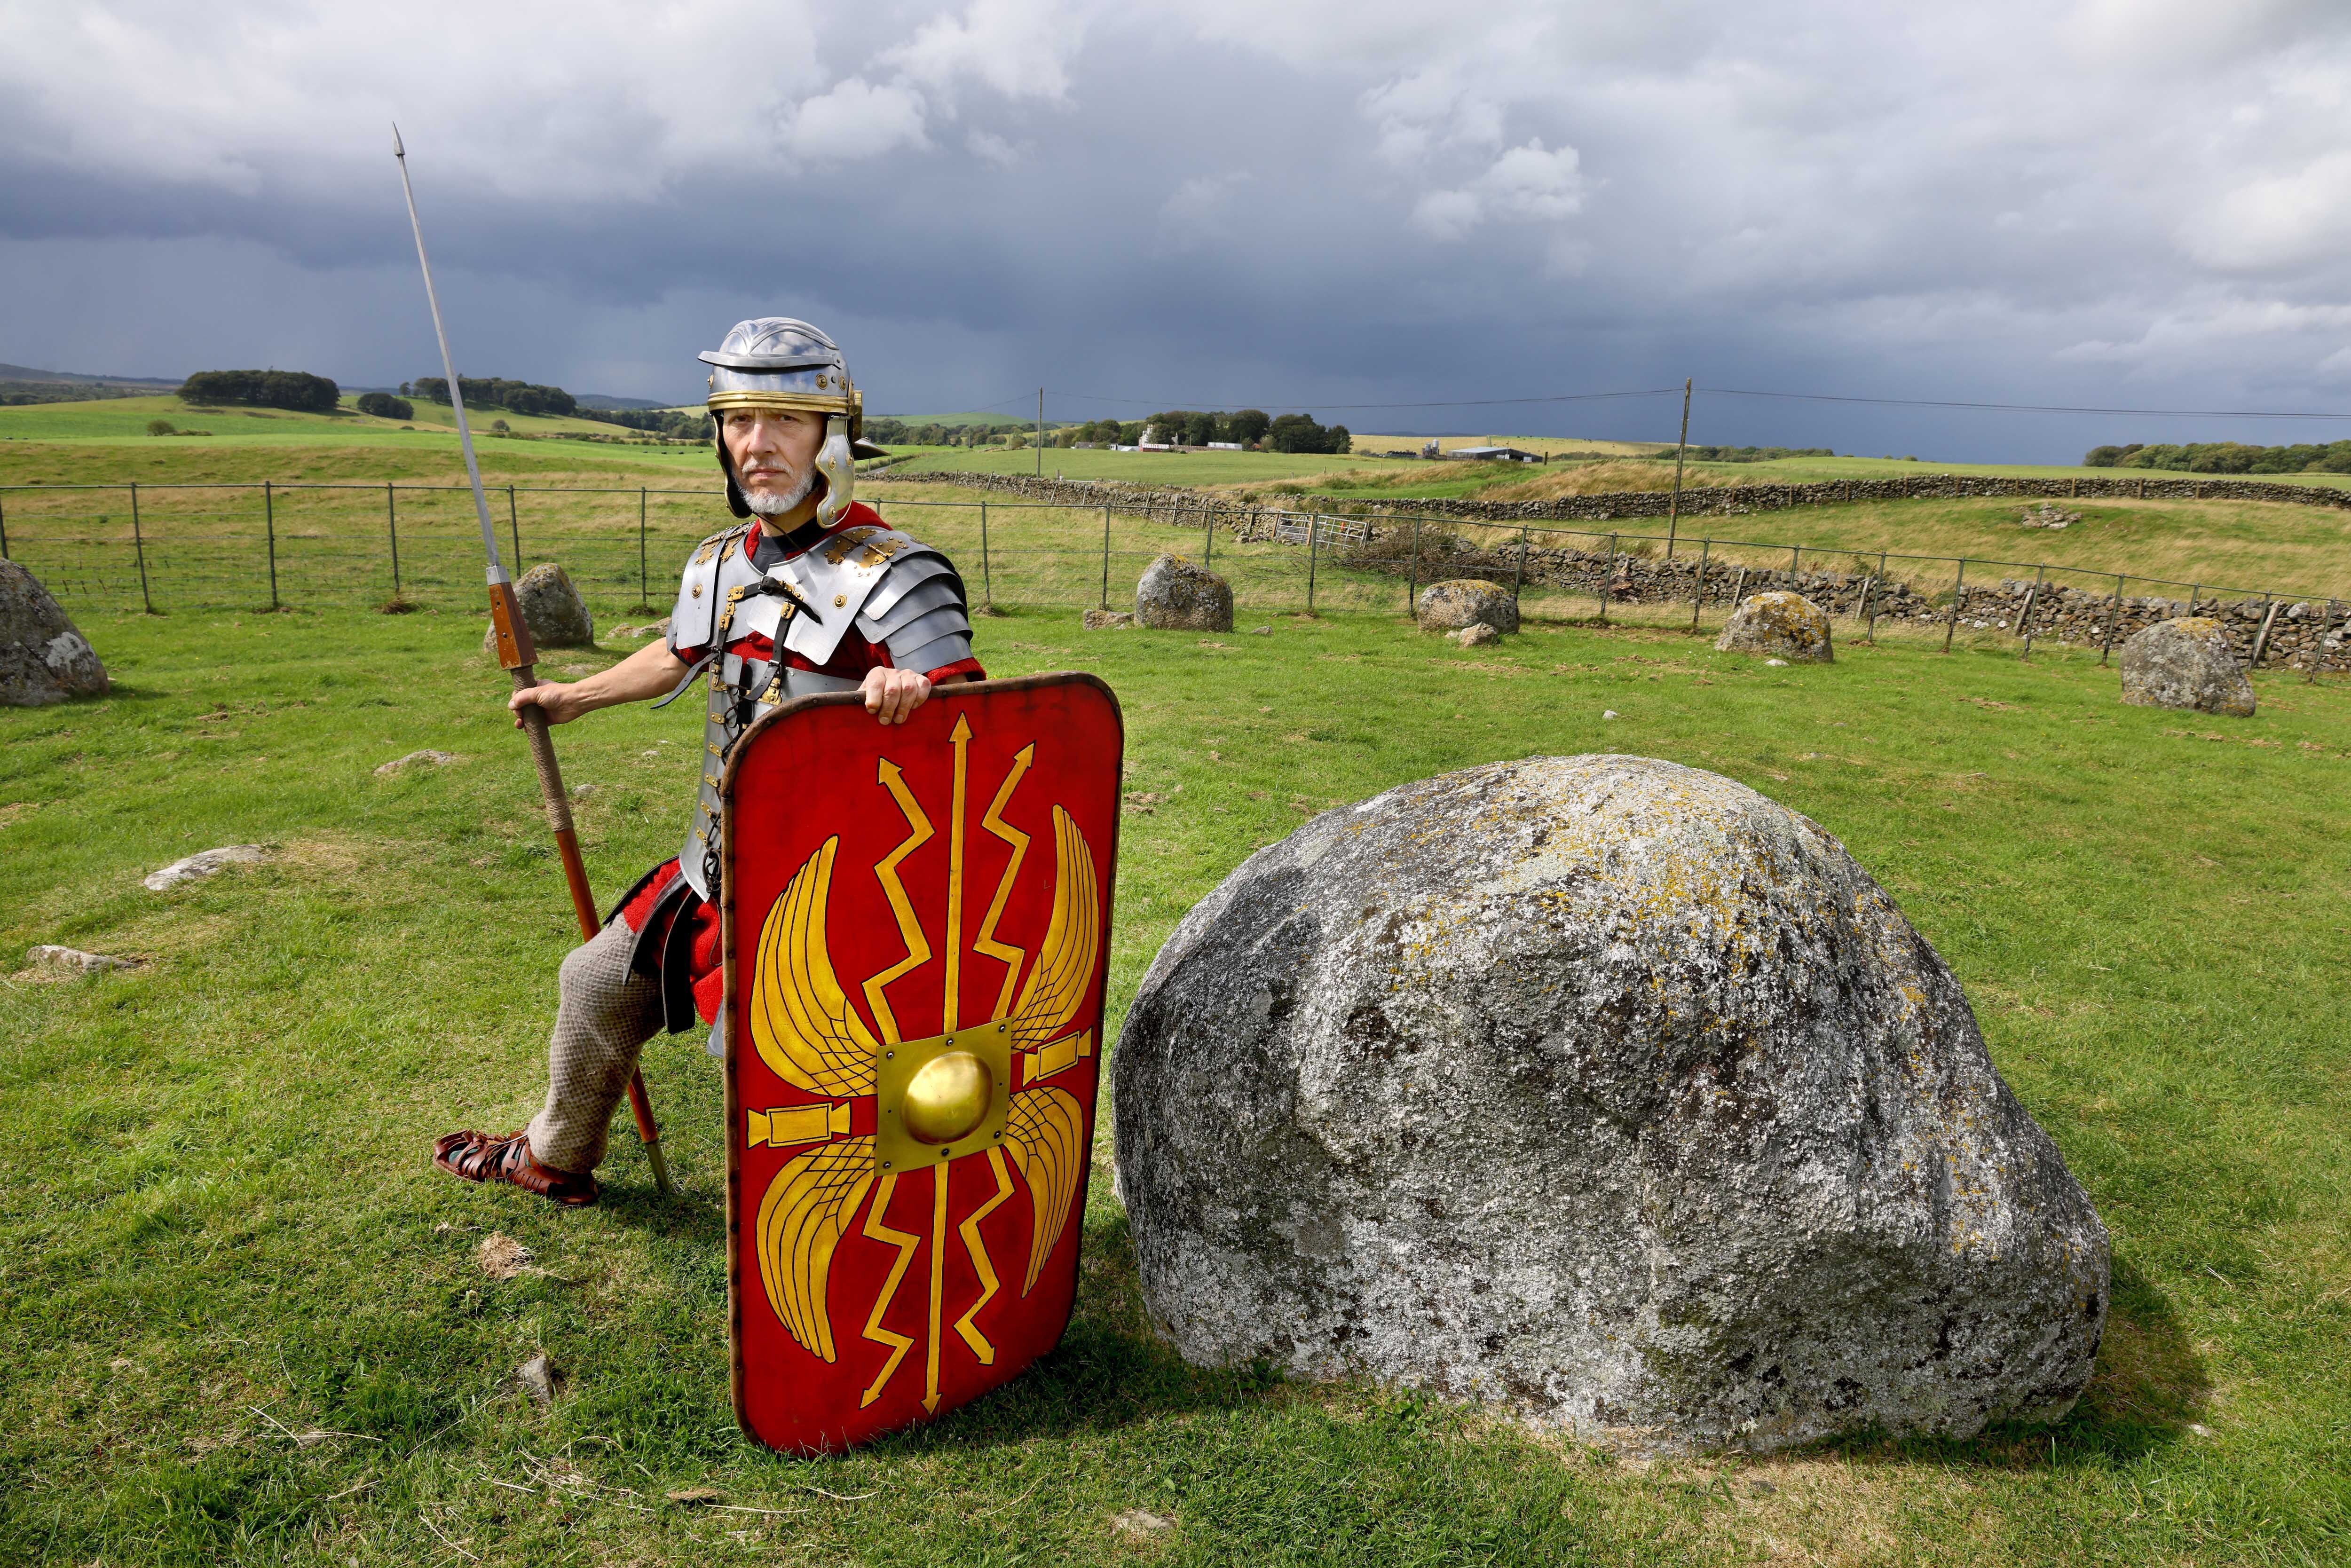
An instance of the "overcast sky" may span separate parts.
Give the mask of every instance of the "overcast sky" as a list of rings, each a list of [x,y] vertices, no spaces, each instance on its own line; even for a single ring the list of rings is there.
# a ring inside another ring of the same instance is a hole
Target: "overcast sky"
[[[400,120],[462,369],[617,394],[698,400],[696,353],[742,316],[799,314],[837,336],[875,413],[1033,406],[1041,382],[1051,417],[1138,416],[1160,406],[1300,406],[1357,429],[1671,435],[1678,404],[1657,399],[1479,409],[1343,407],[1698,385],[1902,398],[2199,409],[2351,410],[2351,5],[2334,0],[1986,0],[1962,5],[1723,0],[1482,5],[1468,20],[1421,3],[1200,0],[1171,9],[1033,0],[843,7],[780,0],[374,6],[0,4],[0,361],[142,376],[273,363],[371,386],[438,371],[386,130]],[[1887,410],[1700,395],[1691,437],[1962,458],[2073,459],[2093,440],[2345,438],[2351,425]]]

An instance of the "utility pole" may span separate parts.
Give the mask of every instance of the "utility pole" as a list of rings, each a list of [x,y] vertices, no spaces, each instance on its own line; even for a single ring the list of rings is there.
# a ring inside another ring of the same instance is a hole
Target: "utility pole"
[[[1685,384],[1685,395],[1677,455],[1677,465],[1673,492],[1669,507],[1669,528],[1667,559],[1674,557],[1676,536],[1677,532],[1678,499],[1681,491],[1693,378],[1687,378]]]
[[[1037,445],[1036,476],[1041,479],[1041,458],[1045,437],[1044,431],[1044,389],[1040,387],[1038,396]]]

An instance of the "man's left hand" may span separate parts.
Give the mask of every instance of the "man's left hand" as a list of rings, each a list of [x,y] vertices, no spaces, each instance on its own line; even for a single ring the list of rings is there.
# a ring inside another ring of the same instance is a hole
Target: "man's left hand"
[[[932,683],[926,676],[915,671],[893,668],[878,668],[868,671],[861,687],[865,707],[884,725],[904,722],[931,695]]]

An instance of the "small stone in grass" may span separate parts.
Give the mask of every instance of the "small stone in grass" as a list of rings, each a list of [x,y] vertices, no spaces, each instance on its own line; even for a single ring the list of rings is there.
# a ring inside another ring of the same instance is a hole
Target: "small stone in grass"
[[[1621,716],[1614,710],[1604,710],[1603,720],[1614,720]]]
[[[1176,1521],[1144,1509],[1133,1509],[1111,1516],[1110,1524],[1118,1533],[1138,1537],[1146,1537],[1172,1528]]]
[[[528,1361],[517,1370],[517,1378],[531,1399],[542,1408],[550,1406],[560,1389],[564,1375],[542,1354]]]
[[[1465,648],[1487,645],[1499,641],[1500,632],[1492,625],[1479,621],[1446,634],[1447,640]]]
[[[70,969],[87,974],[116,969],[143,967],[144,960],[107,956],[57,945],[39,945],[28,949],[28,962],[47,967]]]
[[[461,758],[455,755],[441,750],[429,748],[417,750],[378,766],[373,771],[378,776],[387,776],[402,771],[413,766],[442,767],[458,762]]]
[[[1771,658],[1765,661],[1766,667],[1790,667],[1788,661],[1777,658]]]
[[[1251,629],[1251,634],[1269,636],[1272,635],[1272,628],[1270,624]]]
[[[182,859],[143,878],[142,885],[151,891],[162,892],[185,883],[208,878],[228,864],[256,862],[265,859],[267,852],[262,845],[246,844],[218,847]]]

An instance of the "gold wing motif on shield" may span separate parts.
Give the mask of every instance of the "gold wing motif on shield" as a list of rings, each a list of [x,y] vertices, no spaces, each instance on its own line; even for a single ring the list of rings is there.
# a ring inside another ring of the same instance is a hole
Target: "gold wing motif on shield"
[[[747,1023],[761,1061],[781,1079],[810,1092],[842,1101],[873,1092],[877,1045],[837,979],[827,946],[826,922],[831,871],[840,839],[835,835],[810,856],[772,905],[761,929],[758,980]],[[828,1363],[836,1355],[825,1301],[830,1267],[837,1243],[873,1181],[873,1140],[870,1136],[824,1144],[793,1158],[771,1179],[758,1213],[757,1236],[762,1279],[775,1314],[803,1347]]]
[[[1077,1017],[1091,988],[1100,951],[1101,913],[1097,878],[1089,845],[1066,810],[1053,807],[1057,868],[1055,896],[1047,932],[1014,1015],[1015,1045],[1031,1049],[1050,1042]],[[1029,1293],[1069,1220],[1083,1161],[1085,1116],[1077,1100],[1062,1090],[1046,1085],[1025,1090],[1011,1099],[1005,1141],[1019,1165],[1032,1197],[1031,1249],[1021,1293]]]
[[[825,926],[831,873],[840,839],[831,837],[803,864],[769,910],[759,937],[758,981],[748,1022],[756,1049],[771,1071],[803,1090],[840,1100],[873,1092],[877,1046],[872,1035],[852,1007],[831,963]]]
[[[758,1214],[757,1231],[762,1278],[770,1305],[784,1326],[803,1347],[829,1364],[836,1359],[831,1323],[826,1306],[826,1286],[833,1253],[850,1218],[873,1183],[873,1141],[870,1136],[823,1145],[794,1158],[771,1180]]]

